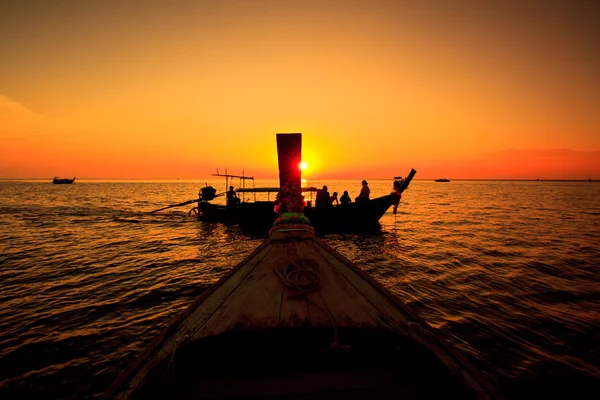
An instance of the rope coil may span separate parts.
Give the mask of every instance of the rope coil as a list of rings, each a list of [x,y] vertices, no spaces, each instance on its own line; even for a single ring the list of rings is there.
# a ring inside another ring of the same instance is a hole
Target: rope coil
[[[334,317],[331,312],[325,304],[325,301],[320,293],[318,294],[322,304],[319,304],[307,295],[320,289],[322,283],[321,268],[319,264],[316,260],[302,257],[296,255],[278,259],[276,265],[284,265],[281,267],[274,267],[275,271],[284,285],[292,289],[296,292],[291,297],[303,296],[317,307],[324,311],[330,319],[334,334],[333,341],[325,351],[344,352],[351,352],[354,347],[346,345],[340,345],[338,341],[338,332]]]
[[[316,260],[304,258],[297,256],[290,256],[290,257],[279,259],[277,263],[279,265],[284,265],[281,268],[275,267],[275,271],[284,285],[292,289],[296,292],[293,296],[302,296],[320,289],[322,280],[320,266]],[[284,262],[279,262],[281,259]]]

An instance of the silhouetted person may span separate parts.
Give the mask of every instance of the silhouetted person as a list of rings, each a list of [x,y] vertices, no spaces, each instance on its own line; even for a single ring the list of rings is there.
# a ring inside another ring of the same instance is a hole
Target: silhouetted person
[[[336,192],[334,192],[333,195],[328,198],[328,204],[329,206],[333,206],[334,201],[337,206],[339,204],[338,199],[338,193]]]
[[[362,187],[359,196],[357,196],[355,200],[358,202],[361,201],[366,201],[370,200],[370,189],[366,180],[362,180]]]
[[[351,199],[348,193],[348,191],[344,191],[343,195],[341,196],[340,201],[341,205],[351,204]]]
[[[325,206],[328,204],[329,198],[329,194],[327,186],[323,186],[323,188],[317,191],[316,199],[315,204],[317,206]]]
[[[227,207],[230,208],[236,208],[240,201],[240,200],[234,190],[234,186],[230,186],[228,191],[227,194]]]

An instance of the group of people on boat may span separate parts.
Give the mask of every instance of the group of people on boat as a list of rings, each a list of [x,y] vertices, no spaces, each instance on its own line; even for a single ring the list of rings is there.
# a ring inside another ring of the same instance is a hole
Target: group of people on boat
[[[338,196],[338,192],[334,192],[330,197],[327,186],[323,186],[322,189],[317,190],[315,204],[317,207],[324,206],[333,206],[333,203],[339,204],[337,196]]]
[[[343,194],[338,200],[338,193],[334,191],[332,195],[329,194],[327,186],[323,186],[322,189],[318,189],[317,192],[315,204],[317,207],[322,206],[345,205],[350,204],[352,201],[349,195],[347,190],[343,192]],[[362,187],[359,195],[355,199],[356,202],[366,201],[370,200],[370,189],[366,180],[362,180]]]
[[[338,199],[338,193],[334,191],[331,196],[326,185],[325,184],[322,189],[318,189],[316,195],[315,206],[333,207],[334,205],[346,205],[351,203],[352,201],[347,190],[344,191],[342,196]],[[230,186],[227,192],[227,207],[232,208],[237,208],[240,202],[240,200],[235,191],[233,186]],[[366,180],[363,180],[361,190],[359,194],[355,199],[356,202],[370,201],[370,189]],[[404,180],[402,177],[396,177],[394,183],[394,190],[391,194],[396,194],[398,199],[398,204],[401,197],[401,193],[400,189]],[[395,202],[394,206],[397,207],[397,203]]]

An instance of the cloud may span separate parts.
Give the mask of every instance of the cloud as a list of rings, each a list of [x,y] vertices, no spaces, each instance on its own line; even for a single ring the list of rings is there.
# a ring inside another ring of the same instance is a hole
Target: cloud
[[[20,138],[33,135],[48,134],[53,132],[56,124],[53,120],[33,111],[17,101],[5,95],[0,95],[0,119],[2,123],[0,126],[0,138],[4,139],[9,138]]]
[[[21,103],[7,96],[0,94],[0,112],[12,112],[16,114],[20,114],[26,116],[30,116],[30,117],[34,116],[38,118],[44,118],[41,114],[36,113]]]

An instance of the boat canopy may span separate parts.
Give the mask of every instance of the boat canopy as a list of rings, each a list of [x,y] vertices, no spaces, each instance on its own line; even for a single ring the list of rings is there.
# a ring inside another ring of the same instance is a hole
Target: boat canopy
[[[236,189],[236,192],[241,193],[258,193],[279,192],[281,189],[278,187],[262,187],[260,188],[242,188]],[[314,187],[304,187],[303,189],[302,187],[302,192],[316,192],[318,189]]]

